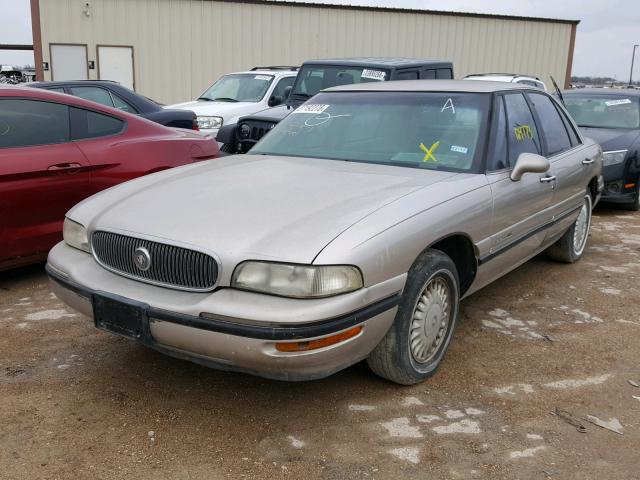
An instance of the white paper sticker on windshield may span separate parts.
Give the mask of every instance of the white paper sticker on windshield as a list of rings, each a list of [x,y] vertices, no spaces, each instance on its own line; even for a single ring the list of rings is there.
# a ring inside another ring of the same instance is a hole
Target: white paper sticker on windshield
[[[265,75],[256,75],[255,74],[254,79],[259,80],[264,80],[266,81],[271,80],[271,76]]]
[[[304,104],[294,111],[293,113],[309,113],[316,114],[324,112],[330,105],[316,104]]]
[[[619,99],[621,100],[616,100],[606,101],[605,104],[607,106],[611,106],[625,104],[629,104],[633,102],[629,99]]]
[[[386,72],[382,71],[367,69],[363,69],[363,71],[361,75],[361,78],[371,79],[380,81],[384,81],[386,76]]]
[[[453,144],[450,148],[451,151],[454,152],[465,154],[469,153],[468,152],[468,148],[466,147],[454,145]]]

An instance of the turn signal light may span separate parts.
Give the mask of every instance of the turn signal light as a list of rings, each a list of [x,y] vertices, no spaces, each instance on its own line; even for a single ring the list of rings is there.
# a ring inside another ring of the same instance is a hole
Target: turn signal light
[[[296,352],[307,351],[322,348],[342,342],[359,334],[363,329],[362,325],[360,325],[350,329],[328,337],[307,341],[296,342],[276,343],[276,350],[283,352]]]
[[[635,183],[629,183],[624,185],[624,188],[631,188],[635,187]]]

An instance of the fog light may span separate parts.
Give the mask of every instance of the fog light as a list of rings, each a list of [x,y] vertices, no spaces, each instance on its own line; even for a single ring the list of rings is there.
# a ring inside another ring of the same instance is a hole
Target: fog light
[[[331,336],[313,340],[296,342],[276,343],[276,350],[283,352],[298,352],[318,349],[339,343],[356,336],[361,333],[363,329],[362,325],[360,325]]]
[[[618,183],[611,183],[606,185],[606,189],[610,192],[615,193],[619,193],[621,190],[621,185]]]

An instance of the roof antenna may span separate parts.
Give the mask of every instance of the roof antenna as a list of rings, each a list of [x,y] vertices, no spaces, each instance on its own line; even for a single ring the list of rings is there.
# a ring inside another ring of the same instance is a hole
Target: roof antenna
[[[563,106],[567,107],[566,106],[562,93],[552,75],[550,77],[555,89],[558,96],[563,105]]]

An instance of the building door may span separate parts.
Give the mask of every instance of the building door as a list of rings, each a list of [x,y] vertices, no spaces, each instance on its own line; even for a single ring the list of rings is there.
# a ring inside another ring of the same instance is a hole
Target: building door
[[[115,81],[135,91],[134,58],[133,47],[129,46],[97,46],[98,70],[98,75],[100,80],[111,80]]]
[[[58,81],[67,80],[87,80],[88,78],[87,46],[76,44],[50,44],[50,56],[52,80]]]

